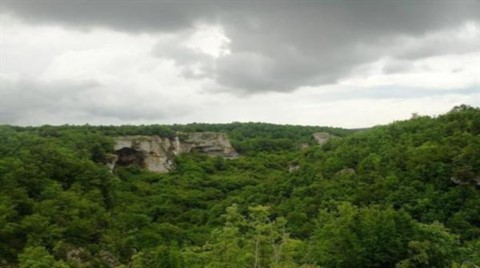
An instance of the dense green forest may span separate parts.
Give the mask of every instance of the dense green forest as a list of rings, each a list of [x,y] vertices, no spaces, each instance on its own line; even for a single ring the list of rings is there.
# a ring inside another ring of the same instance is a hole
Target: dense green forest
[[[286,126],[257,123],[208,124],[133,126],[50,126],[34,127],[0,126],[0,267],[226,267],[480,267],[480,109],[459,105],[446,114],[436,117],[414,115],[411,119],[360,131],[318,127]],[[163,174],[149,172],[137,166],[120,167],[111,172],[104,164],[105,157],[113,151],[113,137],[121,135],[157,135],[172,137],[177,131],[188,132],[214,131],[227,133],[233,145],[241,157],[234,159],[207,156],[199,153],[185,154],[176,157],[174,171]],[[320,131],[327,132],[337,137],[320,146],[311,135]]]

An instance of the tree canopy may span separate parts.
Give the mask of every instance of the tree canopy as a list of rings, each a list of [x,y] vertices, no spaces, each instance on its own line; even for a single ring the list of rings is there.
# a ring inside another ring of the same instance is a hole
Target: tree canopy
[[[462,105],[439,117],[415,116],[410,119],[359,131],[331,128],[248,123],[130,126],[47,126],[35,127],[0,125],[0,267],[327,267],[479,267],[480,260],[480,109]],[[227,133],[241,157],[232,159],[195,154],[184,154],[176,157],[174,171],[165,174],[153,173],[135,166],[116,168],[112,173],[104,164],[107,155],[113,153],[113,137],[125,135],[156,135],[172,137],[178,132],[201,132],[210,131]],[[336,137],[319,146],[311,134],[324,131]]]

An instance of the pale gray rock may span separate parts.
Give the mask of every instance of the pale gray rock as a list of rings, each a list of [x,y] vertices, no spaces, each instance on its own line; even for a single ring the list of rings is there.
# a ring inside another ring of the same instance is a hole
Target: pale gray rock
[[[300,169],[300,165],[298,164],[290,164],[288,167],[289,174],[290,173],[292,173],[298,171]]]
[[[324,132],[315,132],[317,133],[313,133],[313,136],[315,140],[316,140],[318,144],[322,145],[329,141],[333,136],[331,134]]]
[[[136,164],[150,171],[162,173],[168,172],[173,169],[174,156],[184,153],[194,153],[192,152],[202,153],[211,156],[218,156],[228,158],[234,158],[238,156],[225,133],[204,132],[184,133],[179,132],[175,137],[171,138],[156,136],[123,136],[114,138],[115,143],[114,148],[117,157],[112,159],[107,165],[112,171],[117,165],[126,166]]]
[[[480,186],[480,177],[477,177],[473,179],[467,181],[461,180],[455,177],[451,177],[450,180],[454,183],[458,185],[475,185]]]

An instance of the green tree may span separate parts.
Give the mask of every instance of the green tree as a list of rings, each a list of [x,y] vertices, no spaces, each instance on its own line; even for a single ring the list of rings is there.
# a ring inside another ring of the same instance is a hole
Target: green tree
[[[64,262],[60,261],[55,261],[54,257],[43,247],[39,246],[34,247],[26,247],[23,252],[19,256],[19,264],[21,268],[67,268],[68,266]]]
[[[319,216],[317,226],[312,243],[314,255],[318,264],[322,266],[331,267],[391,267],[405,256],[407,252],[405,249],[408,242],[408,237],[413,234],[413,224],[411,219],[404,213],[395,211],[391,208],[371,207],[359,208],[354,206],[349,203],[340,203],[335,210],[322,210]]]
[[[451,265],[455,259],[454,259],[458,253],[458,237],[449,233],[447,229],[442,224],[438,223],[428,224],[416,223],[416,233],[413,240],[408,243],[408,258],[398,263],[397,267],[401,268],[412,267],[447,267]]]

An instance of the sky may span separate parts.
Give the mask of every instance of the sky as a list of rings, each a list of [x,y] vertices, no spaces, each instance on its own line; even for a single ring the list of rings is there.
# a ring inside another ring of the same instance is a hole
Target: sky
[[[201,122],[211,123],[248,122],[363,128],[410,118],[413,113],[435,116],[462,104],[480,107],[480,0],[390,0],[228,1],[58,0],[22,1],[0,0],[0,123],[17,125],[70,124],[112,125],[125,124],[163,124]]]

